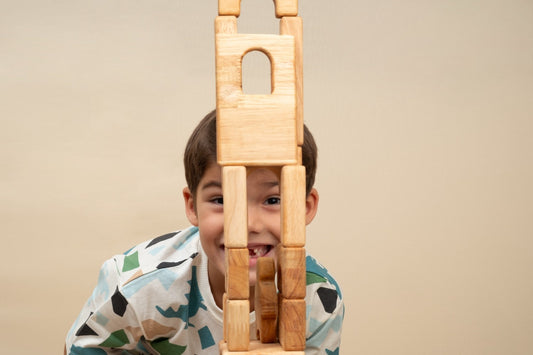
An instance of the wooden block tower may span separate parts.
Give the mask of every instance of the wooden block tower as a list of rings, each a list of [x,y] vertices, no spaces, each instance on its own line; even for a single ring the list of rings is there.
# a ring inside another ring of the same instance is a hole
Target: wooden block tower
[[[305,167],[301,165],[301,147],[303,143],[303,106],[302,21],[298,14],[298,0],[274,0],[276,17],[280,18],[280,34],[239,34],[237,28],[237,18],[240,14],[240,0],[218,0],[218,17],[215,22],[216,65],[217,147],[217,160],[222,169],[224,204],[224,233],[226,252],[226,289],[224,299],[224,339],[220,345],[221,354],[304,354],[305,344],[306,316],[305,293],[306,289],[305,272]],[[259,341],[250,341],[249,306],[248,247],[246,184],[247,167],[276,167],[279,172],[281,195],[281,242],[277,250],[277,288],[274,282],[275,265],[272,259],[259,259],[255,301],[258,335]],[[248,95],[242,92],[242,58],[252,50],[262,51],[269,58],[271,66],[271,93],[266,95]]]

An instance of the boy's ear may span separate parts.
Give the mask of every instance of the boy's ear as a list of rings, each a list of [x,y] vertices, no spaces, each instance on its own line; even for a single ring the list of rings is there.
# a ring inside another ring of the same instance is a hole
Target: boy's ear
[[[318,207],[319,197],[318,191],[314,188],[312,188],[309,194],[306,198],[306,225],[310,224],[314,218],[317,212]]]
[[[193,195],[188,187],[183,188],[183,194],[185,205],[185,209],[186,215],[190,223],[195,226],[198,226],[198,220],[197,213],[195,208]]]

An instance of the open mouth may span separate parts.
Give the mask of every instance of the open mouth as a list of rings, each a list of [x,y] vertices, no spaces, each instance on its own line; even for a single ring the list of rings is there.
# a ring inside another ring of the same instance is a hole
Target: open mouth
[[[258,245],[256,246],[250,247],[248,248],[250,257],[256,257],[256,258],[264,256],[270,252],[274,246],[270,245]]]
[[[275,247],[272,245],[251,245],[247,248],[249,252],[249,257],[253,258],[257,258],[262,257],[268,254]],[[220,247],[222,251],[224,251],[226,246],[222,245]]]

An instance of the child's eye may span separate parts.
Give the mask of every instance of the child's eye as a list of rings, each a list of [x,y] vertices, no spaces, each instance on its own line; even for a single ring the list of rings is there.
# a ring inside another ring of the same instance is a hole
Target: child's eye
[[[223,205],[223,197],[218,197],[211,199],[211,202],[216,204]]]
[[[265,204],[270,205],[279,205],[281,201],[282,200],[278,197],[269,197],[265,202]]]

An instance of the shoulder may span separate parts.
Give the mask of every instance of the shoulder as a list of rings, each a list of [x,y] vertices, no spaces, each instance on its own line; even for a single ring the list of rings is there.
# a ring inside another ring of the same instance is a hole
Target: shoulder
[[[321,349],[326,345],[333,352],[340,342],[340,337],[343,319],[344,319],[344,304],[341,289],[337,282],[324,266],[323,267],[313,256],[306,255],[306,300],[307,306],[307,328],[306,335],[308,348],[316,349]]]
[[[322,286],[333,292],[328,291],[324,293],[329,293],[335,296],[335,298],[342,300],[342,293],[340,287],[337,282],[330,274],[327,269],[318,262],[315,258],[310,255],[306,255],[306,283],[309,292],[309,285],[316,285],[318,291]]]
[[[190,264],[187,261],[196,257],[199,251],[198,249],[199,235],[197,227],[190,227],[181,231],[169,233],[146,241],[131,248],[124,253],[113,257],[104,264],[115,269],[117,286],[122,287],[137,279],[145,277],[155,272],[171,268],[175,271],[183,264],[183,268]]]

